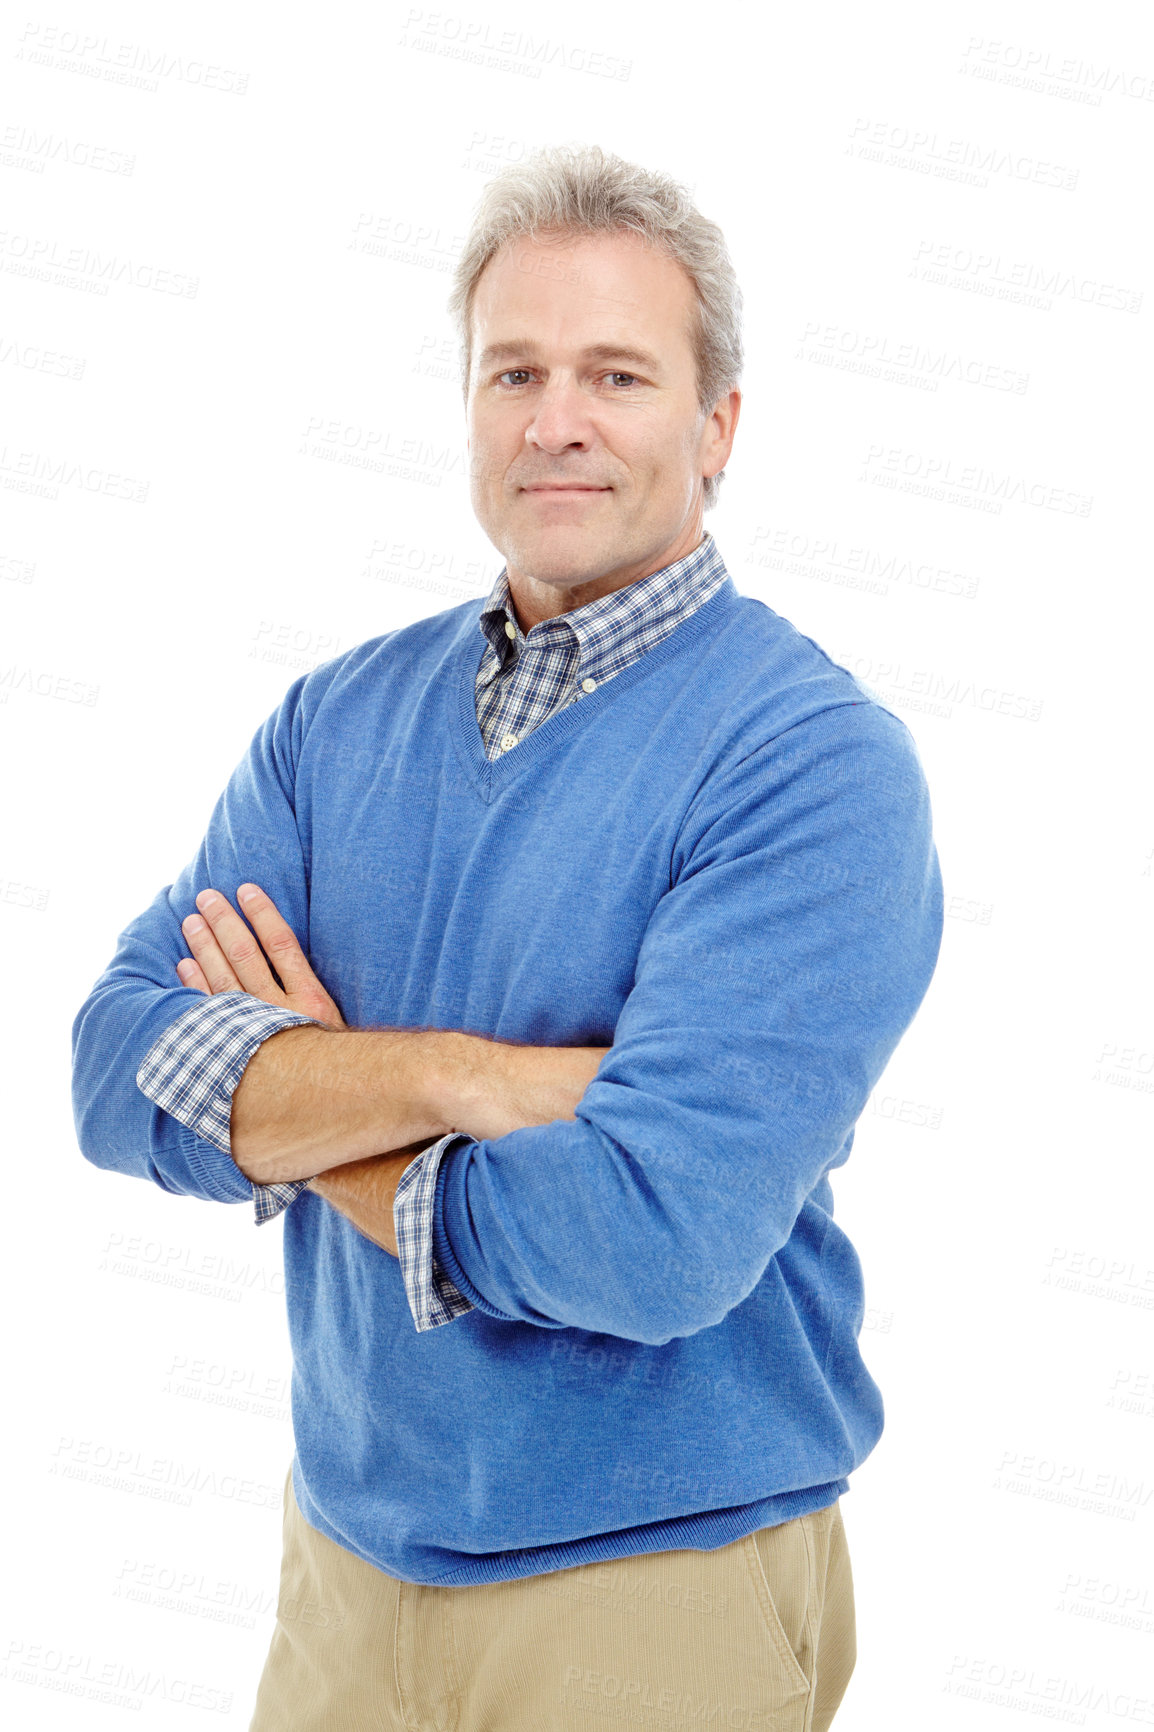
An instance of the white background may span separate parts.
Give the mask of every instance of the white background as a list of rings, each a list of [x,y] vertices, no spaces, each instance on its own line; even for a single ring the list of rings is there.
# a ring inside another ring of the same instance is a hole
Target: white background
[[[55,5],[3,25],[0,283],[0,718],[6,781],[0,875],[7,1148],[4,1690],[19,1728],[246,1726],[274,1617],[282,1482],[291,1451],[279,1225],[257,1232],[248,1209],[206,1205],[92,1168],[77,1151],[69,1098],[69,1025],[125,926],[192,857],[224,781],[292,678],[360,640],[486,593],[502,561],[470,514],[454,339],[444,307],[451,266],[486,178],[541,143],[590,142],[676,175],[725,231],[746,299],[744,412],[711,529],[733,577],[855,671],[913,731],[931,788],[949,915],[935,981],[864,1115],[835,1200],[867,1273],[864,1356],[886,1399],[886,1431],[843,1502],[857,1586],[859,1657],[837,1732],[1053,1724],[1154,1725],[1154,1272],[1149,1167],[1154,1065],[1149,940],[1154,860],[1146,642],[1154,39],[1136,6],[920,5],[757,11],[608,5],[439,12],[401,5],[244,10],[210,1],[193,8]],[[96,1699],[104,1669],[128,1678],[132,1717]]]

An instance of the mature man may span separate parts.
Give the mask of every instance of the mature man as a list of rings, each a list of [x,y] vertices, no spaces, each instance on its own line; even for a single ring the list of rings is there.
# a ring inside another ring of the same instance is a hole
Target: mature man
[[[834,1218],[830,1172],[849,1157],[857,1118],[927,990],[941,941],[941,885],[925,781],[909,731],[805,635],[734,585],[703,522],[730,453],[740,410],[741,299],[721,234],[671,181],[590,149],[546,151],[489,184],[460,262],[450,306],[462,335],[473,508],[506,563],[490,594],[363,643],[294,681],[227,783],[196,858],[128,929],[74,1022],[76,1123],[86,1158],[189,1196],[254,1203],[258,1222],[283,1211],[296,1451],[286,1486],[281,1598],[253,1732],[425,1728],[525,1732],[634,1723],[817,1732],[829,1726],[855,1664],[853,1590],[839,1499],[883,1430],[881,1395],[861,1360],[862,1268]]]

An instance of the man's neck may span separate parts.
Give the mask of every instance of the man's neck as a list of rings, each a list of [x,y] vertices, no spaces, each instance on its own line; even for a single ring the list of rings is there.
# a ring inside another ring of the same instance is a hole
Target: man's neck
[[[666,569],[697,550],[709,533],[698,529],[696,536],[688,535],[681,537],[662,555],[634,567],[596,577],[566,588],[540,581],[507,566],[506,575],[512,607],[521,630],[526,636],[533,626],[545,620],[558,617]]]

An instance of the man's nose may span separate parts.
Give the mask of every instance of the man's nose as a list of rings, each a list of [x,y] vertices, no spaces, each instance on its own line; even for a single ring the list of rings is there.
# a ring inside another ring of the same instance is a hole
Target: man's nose
[[[526,443],[554,454],[575,446],[584,447],[592,440],[588,405],[575,383],[551,379],[538,398],[535,414],[526,430]]]

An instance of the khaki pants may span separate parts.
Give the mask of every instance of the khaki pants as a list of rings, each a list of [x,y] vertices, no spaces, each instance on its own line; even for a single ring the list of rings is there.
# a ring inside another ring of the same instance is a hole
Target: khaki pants
[[[684,1549],[632,1556],[509,1581],[445,1588],[404,1583],[367,1564],[311,1527],[302,1517],[292,1491],[290,1470],[284,1500],[284,1545],[277,1618],[249,1732],[624,1732],[628,1727],[659,1732],[827,1732],[857,1658],[852,1578],[839,1502],[711,1551]]]

